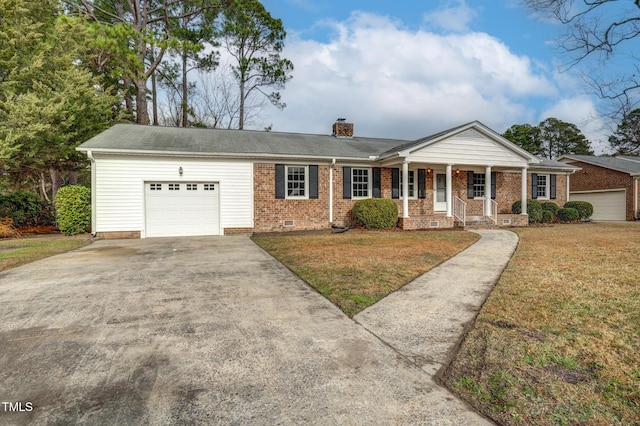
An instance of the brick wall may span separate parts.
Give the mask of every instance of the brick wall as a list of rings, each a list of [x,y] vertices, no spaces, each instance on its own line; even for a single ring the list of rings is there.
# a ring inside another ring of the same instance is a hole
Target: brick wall
[[[254,232],[273,232],[326,229],[330,227],[329,220],[329,190],[328,186],[329,178],[329,166],[318,166],[318,199],[295,200],[275,198],[275,164],[254,163]],[[286,223],[293,220],[293,224]]]
[[[343,198],[343,166],[336,166],[332,169],[327,165],[319,165],[318,170],[319,199],[299,200],[275,199],[275,164],[256,164],[254,166],[254,231],[259,232],[272,232],[328,229],[331,225],[329,221],[329,172],[333,169],[333,225],[355,226],[355,221],[352,215],[352,209],[356,200]],[[521,199],[521,174],[497,172],[496,179],[498,188],[497,201],[499,214],[511,214],[511,205]],[[409,214],[412,219],[423,216],[425,221],[421,222],[411,221],[411,227],[422,226],[434,218],[444,220],[444,212],[439,212],[434,215],[434,182],[433,171],[426,175],[426,199],[409,199]],[[467,172],[462,170],[452,176],[453,194],[467,202],[467,216],[483,216],[483,200],[467,200]],[[383,198],[391,198],[392,190],[391,178],[392,172],[391,168],[381,168],[381,194]],[[566,186],[566,176],[557,174],[557,199],[553,201],[562,206],[567,201],[564,193]],[[395,199],[399,216],[402,216],[402,199]],[[529,199],[531,196],[531,174],[527,184]],[[284,221],[294,221],[288,227]]]
[[[626,220],[634,220],[634,179],[629,174],[582,162],[576,161],[568,163],[583,169],[570,176],[570,191],[577,191],[604,190],[611,189],[626,189]]]

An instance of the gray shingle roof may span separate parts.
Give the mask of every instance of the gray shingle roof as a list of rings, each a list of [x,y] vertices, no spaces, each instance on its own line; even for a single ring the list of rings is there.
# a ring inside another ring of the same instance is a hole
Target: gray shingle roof
[[[632,175],[636,175],[640,174],[640,158],[636,157],[620,156],[612,157],[604,156],[572,155],[563,155],[560,159],[567,161],[574,160],[615,170],[631,174]]]
[[[356,137],[352,138],[339,138],[329,135],[318,135],[242,130],[207,129],[144,126],[133,124],[117,124],[79,146],[79,151],[108,151],[195,153],[218,155],[252,155],[317,157],[330,158],[368,159],[399,145],[407,142],[403,140],[398,140]]]
[[[446,134],[471,125],[478,122],[472,122],[413,141],[364,137],[342,138],[326,135],[239,130],[186,128],[138,125],[121,123],[115,125],[77,147],[79,151],[131,153],[152,153],[194,154],[217,156],[267,157],[271,158],[286,157],[360,160],[365,162],[373,157],[383,157],[438,138]],[[561,169],[569,172],[573,166],[545,159],[538,165],[546,169]]]

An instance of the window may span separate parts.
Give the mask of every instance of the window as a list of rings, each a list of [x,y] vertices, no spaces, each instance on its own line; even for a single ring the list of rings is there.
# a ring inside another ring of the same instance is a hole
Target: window
[[[150,186],[150,190],[153,191],[161,191],[162,189],[162,184],[158,183],[151,183]]]
[[[286,187],[287,189],[286,198],[299,198],[303,199],[308,197],[307,193],[308,179],[307,167],[303,166],[286,166]]]
[[[187,191],[196,191],[198,185],[196,184],[186,184],[186,187]]]
[[[202,186],[204,186],[204,191],[211,191],[215,190],[215,184],[211,183],[206,183]]]
[[[352,168],[352,198],[366,198],[370,197],[371,190],[370,179],[370,169]]]
[[[180,184],[168,184],[168,189],[171,191],[178,191],[180,188]]]
[[[481,198],[485,196],[485,174],[475,174],[474,172],[473,179],[474,177],[473,186],[473,194],[474,198]]]
[[[536,198],[541,199],[549,199],[549,182],[548,175],[544,175],[538,174],[537,177],[537,181]]]
[[[409,171],[408,178],[408,196],[411,198],[415,198],[415,175],[414,171]],[[403,198],[403,174],[401,170],[400,172],[400,180],[399,184],[400,188],[400,198]]]

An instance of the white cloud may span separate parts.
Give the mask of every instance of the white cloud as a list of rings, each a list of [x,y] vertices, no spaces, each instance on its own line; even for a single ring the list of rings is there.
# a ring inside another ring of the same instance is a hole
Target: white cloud
[[[469,24],[478,14],[475,10],[469,7],[464,0],[459,0],[456,2],[448,2],[447,6],[433,12],[426,13],[423,18],[426,23],[435,28],[446,31],[461,32],[469,31]]]
[[[516,123],[532,122],[538,114],[528,103],[531,98],[557,97],[557,87],[541,73],[540,68],[527,57],[513,54],[503,42],[485,33],[471,32],[442,35],[422,30],[409,30],[393,19],[368,13],[357,12],[344,22],[331,22],[335,36],[327,43],[296,38],[288,40],[283,56],[291,59],[295,66],[294,77],[281,92],[287,107],[281,112],[269,107],[264,112],[264,125],[273,124],[273,130],[328,134],[334,119],[344,117],[355,123],[355,133],[361,136],[370,136],[413,139],[477,119],[500,132]]]

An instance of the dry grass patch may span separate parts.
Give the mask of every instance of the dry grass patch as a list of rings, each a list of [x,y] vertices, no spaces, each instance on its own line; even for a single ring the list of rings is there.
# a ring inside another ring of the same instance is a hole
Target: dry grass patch
[[[91,242],[91,238],[86,234],[82,234],[71,237],[60,235],[52,235],[29,237],[6,239],[0,239],[0,271],[2,271],[47,257],[62,253],[87,245]]]
[[[254,238],[255,242],[339,307],[349,316],[354,315],[470,245],[479,238],[477,234],[455,231],[403,232],[359,231],[351,231],[341,234],[322,234],[295,236],[290,235],[261,237]]]
[[[623,425],[640,424],[640,228],[637,224],[604,224],[603,223],[519,229],[520,244],[509,265],[481,311],[445,378],[449,387],[500,424],[562,425],[567,424],[596,425]]]

